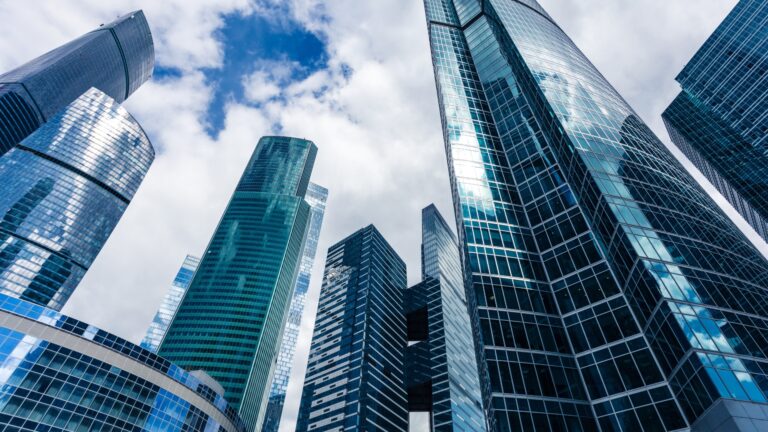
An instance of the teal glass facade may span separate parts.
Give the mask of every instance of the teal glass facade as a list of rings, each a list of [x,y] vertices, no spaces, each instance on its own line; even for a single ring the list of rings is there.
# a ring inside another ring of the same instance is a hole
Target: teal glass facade
[[[270,389],[269,400],[261,432],[278,432],[289,381],[292,370],[296,346],[303,316],[315,257],[323,220],[328,194],[328,189],[310,182],[305,199],[311,208],[311,213],[307,238],[302,254],[300,268],[292,296],[286,324],[278,356],[276,368]]]
[[[41,431],[180,432],[246,432],[245,426],[221,394],[193,373],[187,372],[156,355],[114,335],[41,306],[0,294],[0,424],[5,432]]]
[[[404,386],[403,357],[406,346],[406,324],[402,309],[403,297],[406,286],[406,265],[374,226],[370,224],[330,247],[327,256],[323,281],[297,424],[296,432],[352,430],[408,431],[407,393]]]
[[[187,255],[181,267],[177,273],[171,285],[147,330],[145,337],[141,341],[140,346],[153,352],[157,351],[175,314],[200,262],[200,258],[189,255]]]
[[[683,89],[662,116],[673,141],[729,202],[764,239],[768,240],[768,157],[766,151],[768,144],[768,31],[768,4],[759,0],[741,0],[689,62],[677,78]]]
[[[271,382],[297,276],[310,220],[310,207],[304,199],[317,150],[311,141],[282,137],[264,137],[259,142],[212,237],[186,293],[159,349],[160,355],[188,370],[203,370],[224,386],[226,399],[236,407],[249,429],[254,431],[263,421]]]
[[[764,403],[768,385],[763,370],[766,357],[748,347],[765,333],[766,280],[768,264],[552,19],[534,0],[426,0],[428,27],[470,309],[479,322],[485,409],[494,430],[632,431],[683,430],[695,425],[704,412],[721,398]]]
[[[147,21],[142,11],[136,11],[125,15],[43,55],[0,76],[0,157],[92,87],[99,89],[120,104],[151,77],[154,65],[154,49],[152,37]]]
[[[57,310],[62,308],[108,239],[137,190],[154,158],[154,149],[139,124],[109,96],[94,88],[79,97],[0,158],[0,215],[0,293],[24,299]]]

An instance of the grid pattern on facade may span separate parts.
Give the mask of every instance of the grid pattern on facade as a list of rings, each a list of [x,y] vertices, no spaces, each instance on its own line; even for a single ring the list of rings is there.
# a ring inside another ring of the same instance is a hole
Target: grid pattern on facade
[[[156,353],[171,321],[177,310],[180,303],[199,264],[200,259],[191,255],[187,255],[181,267],[175,277],[170,288],[164,297],[160,306],[148,328],[145,336],[141,341],[140,346]]]
[[[146,135],[136,121],[110,97],[96,89],[91,89],[46,123],[0,159],[0,183],[4,185],[0,198],[0,289],[5,293],[60,310],[94,260],[118,222],[154,159],[154,151]]]
[[[264,137],[260,141],[249,164],[224,213],[201,260],[200,264],[159,349],[161,355],[189,370],[203,370],[224,386],[226,399],[236,407],[249,428],[254,429],[263,422],[274,369],[305,242],[310,218],[310,208],[303,195],[294,195],[311,171],[317,149],[312,142],[293,138]],[[260,167],[275,168],[271,182],[255,182],[261,186],[254,188],[252,180],[260,177],[249,171]],[[260,156],[283,158],[291,163],[257,161]],[[297,185],[290,188],[291,194],[283,187],[287,184]],[[277,189],[273,193],[268,189],[273,186]]]
[[[293,364],[294,356],[310,282],[315,257],[328,195],[328,190],[311,182],[307,190],[306,200],[311,208],[311,213],[307,238],[302,255],[299,273],[297,278],[285,328],[278,355],[277,364],[269,395],[269,402],[265,416],[262,432],[278,432],[289,380]]]
[[[408,431],[408,417],[403,368],[403,355],[406,345],[406,325],[402,310],[403,292],[406,286],[406,271],[404,263],[375,228],[371,224],[329,248],[313,337],[297,425],[297,431],[377,430]]]

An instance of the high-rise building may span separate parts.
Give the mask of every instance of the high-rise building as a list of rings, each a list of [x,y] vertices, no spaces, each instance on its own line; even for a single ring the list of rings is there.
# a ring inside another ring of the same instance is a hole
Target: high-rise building
[[[176,312],[198,266],[200,261],[198,257],[187,255],[172,283],[152,321],[148,328],[145,336],[140,343],[141,347],[156,353],[173,317]]]
[[[369,225],[329,248],[297,424],[297,432],[350,430],[361,431],[408,431],[407,395],[404,385],[403,356],[406,346],[406,323],[402,310],[403,294],[406,287],[406,265],[373,225]]]
[[[311,208],[311,213],[307,237],[301,259],[299,271],[289,309],[288,316],[279,351],[276,368],[269,393],[269,400],[261,432],[278,432],[289,380],[291,374],[297,341],[302,319],[319,238],[328,194],[328,189],[310,182],[305,199]]]
[[[210,377],[199,371],[188,373],[157,355],[114,335],[41,306],[0,294],[0,424],[4,431],[91,431],[246,432],[244,424],[222,395],[222,390]]]
[[[317,151],[312,141],[283,137],[264,137],[259,142],[246,168],[201,260],[200,264],[160,346],[159,354],[188,370],[204,370],[224,387],[227,400],[236,407],[249,429],[254,430],[262,424],[280,343],[300,265],[310,220],[310,205],[304,200]]]
[[[768,25],[768,3],[760,0],[741,0],[700,49],[677,77],[683,89],[663,114],[664,121],[673,141],[729,202],[764,239],[768,240],[768,36],[765,30]]]
[[[768,263],[535,0],[425,0],[426,13],[471,317],[479,322],[485,410],[494,430],[631,431],[716,430],[715,419],[734,424],[765,422],[768,387]]]
[[[406,290],[403,310],[406,316],[408,345],[405,355],[405,377],[410,412],[426,411],[430,413],[430,431],[487,431],[475,343],[477,324],[471,321],[465,293],[458,242],[447,224],[433,204],[422,210],[422,282]],[[412,421],[411,431],[417,426]]]
[[[20,298],[57,310],[61,309],[109,237],[138,188],[154,158],[154,150],[142,128],[117,102],[99,90],[94,88],[77,98],[0,158],[0,239],[0,293]]]
[[[0,76],[0,157],[92,87],[99,89],[120,104],[140,86],[151,77],[154,65],[154,49],[151,32],[142,11],[135,11],[34,59],[23,65]]]

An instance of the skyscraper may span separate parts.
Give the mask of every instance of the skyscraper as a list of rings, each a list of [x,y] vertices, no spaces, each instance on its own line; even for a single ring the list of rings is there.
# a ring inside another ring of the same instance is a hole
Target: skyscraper
[[[141,347],[156,353],[175,313],[183,297],[200,262],[198,257],[187,255],[175,277],[170,288],[166,294],[147,331],[145,336],[140,343]]]
[[[57,310],[61,309],[109,237],[138,188],[154,158],[154,151],[145,133],[136,121],[109,96],[94,88],[84,93],[0,158],[0,212],[3,216],[0,222],[0,293],[30,301]]]
[[[253,430],[262,424],[280,343],[300,265],[310,219],[310,207],[304,199],[317,150],[312,141],[283,137],[264,137],[259,142],[214,233],[197,270],[159,349],[160,355],[188,370],[204,370],[224,387],[226,399],[236,407],[249,429]]]
[[[315,327],[297,424],[297,432],[351,430],[408,431],[408,417],[406,391],[404,386],[403,353],[406,347],[406,325],[402,310],[403,295],[406,285],[406,267],[402,260],[373,225],[368,225],[329,248],[328,252]]]
[[[311,213],[307,238],[302,254],[300,267],[289,309],[288,316],[280,347],[276,368],[270,389],[269,400],[261,432],[278,432],[289,380],[291,373],[296,345],[301,323],[319,238],[328,194],[328,189],[310,182],[305,199],[311,207]]]
[[[99,89],[120,104],[151,77],[154,64],[154,50],[151,32],[142,11],[135,11],[34,59],[23,65],[0,76],[0,157],[92,87]]]
[[[768,385],[768,354],[764,350],[768,334],[768,264],[537,2],[529,0],[425,0],[426,13],[468,297],[472,316],[480,322],[486,412],[496,430],[626,431],[631,430],[711,430],[710,419],[719,418],[738,423],[731,408],[737,405],[746,421],[763,422]]]
[[[677,78],[683,89],[663,114],[664,121],[673,141],[731,204],[764,239],[768,240],[768,156],[765,151],[768,146],[768,35],[765,30],[768,25],[768,3],[758,0],[741,0],[684,68]]]
[[[458,243],[451,230],[433,204],[422,210],[422,282],[406,290],[404,306],[408,331],[408,346],[405,356],[405,376],[409,400],[409,411],[429,411],[431,419],[431,431],[486,431],[486,425],[473,328],[477,329],[477,324],[471,322],[465,294]]]

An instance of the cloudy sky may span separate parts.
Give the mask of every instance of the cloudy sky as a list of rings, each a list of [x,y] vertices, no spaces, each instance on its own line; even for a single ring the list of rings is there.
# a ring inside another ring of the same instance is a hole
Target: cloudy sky
[[[312,285],[283,423],[284,430],[292,430],[308,349],[324,257],[327,246],[364,225],[374,222],[408,263],[411,283],[419,277],[420,209],[433,201],[448,218],[453,217],[422,2],[418,0],[143,0],[38,0],[31,2],[0,0],[0,70],[7,70],[128,11],[144,8],[154,35],[157,62],[154,80],[138,91],[125,105],[145,128],[157,150],[157,159],[126,214],[64,312],[138,342],[186,253],[201,254],[260,135],[281,134],[312,139],[320,149],[312,180],[331,189]],[[678,90],[674,77],[737,0],[539,0],[664,141],[668,140],[659,116]]]

